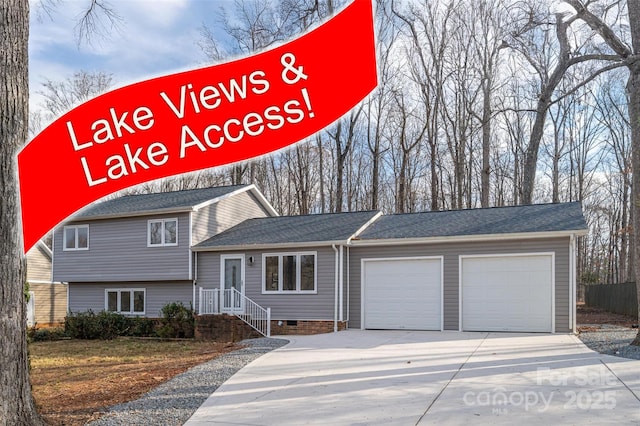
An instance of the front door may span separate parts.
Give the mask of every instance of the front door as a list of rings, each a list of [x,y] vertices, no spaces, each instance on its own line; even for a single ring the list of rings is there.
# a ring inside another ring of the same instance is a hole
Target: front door
[[[243,297],[244,295],[244,255],[221,255],[221,288],[224,289],[222,299],[222,311],[229,313],[242,313],[244,309]]]

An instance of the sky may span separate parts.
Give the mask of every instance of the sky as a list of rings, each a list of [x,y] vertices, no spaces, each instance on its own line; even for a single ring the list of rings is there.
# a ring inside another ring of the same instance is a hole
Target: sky
[[[119,29],[89,44],[85,43],[78,45],[74,29],[83,11],[89,5],[89,0],[73,0],[51,1],[58,4],[51,13],[47,14],[40,4],[41,0],[31,0],[31,15],[29,48],[30,70],[30,110],[42,109],[42,98],[37,92],[42,90],[42,84],[46,79],[61,81],[81,70],[111,74],[116,87],[179,71],[197,68],[206,65],[205,56],[197,43],[200,38],[200,29],[204,22],[211,28],[219,27],[219,12],[222,7],[231,5],[233,0],[110,0],[110,4],[122,19]]]

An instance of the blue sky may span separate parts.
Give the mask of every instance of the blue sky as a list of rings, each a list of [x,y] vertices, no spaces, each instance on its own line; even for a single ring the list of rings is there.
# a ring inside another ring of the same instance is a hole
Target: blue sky
[[[203,66],[206,58],[197,43],[200,38],[200,29],[203,23],[214,29],[218,24],[218,14],[222,6],[232,4],[232,0],[111,0],[110,3],[123,20],[119,31],[112,32],[107,38],[98,39],[91,45],[84,44],[77,46],[74,29],[81,13],[89,5],[89,0],[62,0],[49,17],[38,5],[39,0],[31,0],[30,53],[30,109],[40,109],[43,100],[37,93],[46,78],[56,81],[63,80],[80,70],[97,71],[113,74],[116,87],[153,77]]]

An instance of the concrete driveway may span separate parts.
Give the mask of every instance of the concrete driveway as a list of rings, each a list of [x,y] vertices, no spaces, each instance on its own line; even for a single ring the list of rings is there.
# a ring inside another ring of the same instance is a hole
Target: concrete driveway
[[[289,425],[312,424],[335,425],[441,425],[494,424],[501,425],[554,424],[640,424],[640,361],[600,355],[586,348],[574,335],[349,330],[344,332],[312,336],[288,336],[292,343],[265,355],[243,368],[217,390],[194,414],[186,425]]]

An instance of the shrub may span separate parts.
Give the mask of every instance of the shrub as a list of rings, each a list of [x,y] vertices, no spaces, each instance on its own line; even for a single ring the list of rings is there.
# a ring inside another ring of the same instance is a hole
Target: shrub
[[[74,314],[70,313],[65,319],[65,331],[70,337],[80,339],[95,339],[110,340],[121,335],[126,335],[130,327],[128,318],[123,315],[111,312],[102,311],[97,314],[90,310]]]
[[[193,310],[186,307],[181,302],[174,302],[166,305],[161,309],[162,318],[160,320],[160,326],[157,331],[157,333],[160,337],[167,338],[192,338],[194,335],[195,319]]]
[[[89,311],[76,313],[70,313],[66,316],[64,325],[65,331],[71,338],[82,339],[96,339],[99,334],[97,327],[96,314],[90,310]]]
[[[142,317],[133,317],[129,319],[129,326],[128,335],[135,337],[150,337],[156,335],[156,323],[153,319]]]
[[[59,340],[63,339],[67,337],[64,329],[59,327],[53,328],[48,328],[38,329],[36,326],[28,328],[27,333],[27,337],[29,342],[51,341]]]

